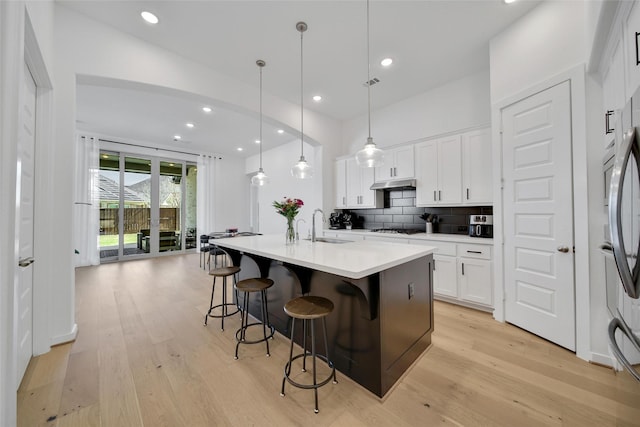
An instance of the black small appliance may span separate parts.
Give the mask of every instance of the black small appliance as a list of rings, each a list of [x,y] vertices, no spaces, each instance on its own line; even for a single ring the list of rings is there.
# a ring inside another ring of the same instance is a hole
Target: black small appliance
[[[470,215],[469,220],[469,237],[474,237],[493,238],[493,215]]]

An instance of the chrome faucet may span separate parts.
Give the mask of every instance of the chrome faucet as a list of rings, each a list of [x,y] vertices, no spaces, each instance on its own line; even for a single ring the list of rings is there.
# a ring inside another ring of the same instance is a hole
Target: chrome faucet
[[[323,224],[326,220],[323,212],[321,209],[318,208],[314,210],[312,216],[312,236],[311,241],[314,242],[316,241],[315,221],[315,215],[318,211],[319,212],[322,214],[322,218]]]
[[[299,239],[298,225],[300,221],[307,223],[306,222],[303,218],[296,220],[296,232],[295,230],[296,237],[297,242]]]

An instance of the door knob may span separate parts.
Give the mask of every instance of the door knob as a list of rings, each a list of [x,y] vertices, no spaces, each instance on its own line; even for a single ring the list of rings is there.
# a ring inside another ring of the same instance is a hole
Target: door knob
[[[557,248],[558,251],[563,253],[567,253],[569,252],[569,248],[565,246],[562,246]]]
[[[18,265],[21,267],[27,267],[33,263],[35,261],[33,257],[26,257],[28,258],[23,258],[18,261]]]

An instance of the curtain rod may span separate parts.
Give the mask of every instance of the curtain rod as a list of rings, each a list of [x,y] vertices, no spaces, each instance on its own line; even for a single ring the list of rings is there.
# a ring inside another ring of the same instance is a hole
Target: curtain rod
[[[153,147],[137,144],[122,142],[99,138],[99,141],[107,142],[112,143],[130,146],[137,147],[145,148],[154,150],[159,151],[159,150],[184,154],[198,156],[204,156],[213,157],[218,159],[222,159],[222,157],[207,155],[200,154],[164,148]]]

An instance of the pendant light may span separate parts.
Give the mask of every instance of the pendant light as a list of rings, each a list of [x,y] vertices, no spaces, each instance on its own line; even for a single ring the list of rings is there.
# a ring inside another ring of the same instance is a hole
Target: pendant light
[[[256,63],[259,68],[260,72],[260,136],[260,148],[259,146],[260,165],[258,173],[251,178],[251,184],[253,185],[262,186],[269,183],[269,177],[264,173],[262,165],[262,148],[263,144],[262,127],[262,68],[266,65],[265,61],[261,60],[257,60]]]
[[[301,78],[300,76],[301,112],[301,131],[300,135],[301,143],[301,155],[299,160],[291,169],[292,176],[299,179],[311,178],[313,175],[313,169],[307,162],[304,156],[304,147],[303,116],[303,34],[308,28],[306,22],[299,22],[296,24],[296,28],[300,33],[300,49],[301,53],[300,55],[301,63],[300,72]]]
[[[370,59],[370,51],[369,44],[370,40],[369,31],[369,0],[366,1],[367,20],[367,82],[366,82],[368,98],[368,137],[366,143],[362,149],[356,153],[356,163],[362,167],[378,167],[383,165],[384,161],[384,153],[381,149],[377,148],[371,136],[371,96]]]

